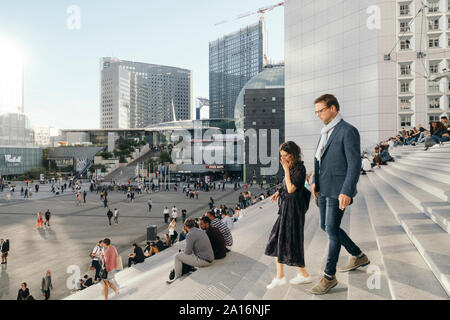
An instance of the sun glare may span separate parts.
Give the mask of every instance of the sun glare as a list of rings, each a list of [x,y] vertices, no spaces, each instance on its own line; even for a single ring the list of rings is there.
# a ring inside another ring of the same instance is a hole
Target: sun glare
[[[23,107],[23,84],[24,62],[24,56],[23,51],[17,43],[10,39],[0,36],[0,113],[9,112],[15,112],[20,111]]]

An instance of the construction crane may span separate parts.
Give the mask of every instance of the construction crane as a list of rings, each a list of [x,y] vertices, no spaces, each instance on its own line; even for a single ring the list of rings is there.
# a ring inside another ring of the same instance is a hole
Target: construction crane
[[[264,15],[267,11],[271,11],[278,7],[284,6],[285,4],[285,2],[280,2],[280,3],[273,5],[261,8],[256,11],[244,13],[233,19],[226,20],[216,23],[215,26],[216,26],[240,19],[257,14],[260,14],[260,19],[261,21],[264,20]]]

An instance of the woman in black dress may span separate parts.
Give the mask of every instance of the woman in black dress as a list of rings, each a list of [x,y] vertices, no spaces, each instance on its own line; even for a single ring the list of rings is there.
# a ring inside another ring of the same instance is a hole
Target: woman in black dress
[[[281,163],[285,176],[282,187],[271,197],[272,203],[278,200],[279,206],[279,216],[271,232],[265,252],[266,255],[276,257],[276,278],[266,287],[269,289],[286,284],[286,279],[284,275],[284,265],[293,266],[297,267],[299,271],[298,276],[290,280],[290,284],[300,284],[311,283],[311,279],[305,267],[304,256],[304,228],[305,214],[309,206],[310,195],[309,191],[305,188],[306,169],[301,158],[301,150],[299,146],[293,142],[287,142],[280,146]]]

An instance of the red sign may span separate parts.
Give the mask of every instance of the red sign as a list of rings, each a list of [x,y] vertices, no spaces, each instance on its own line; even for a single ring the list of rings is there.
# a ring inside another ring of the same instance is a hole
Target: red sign
[[[224,169],[224,166],[222,165],[208,165],[207,164],[206,169]]]

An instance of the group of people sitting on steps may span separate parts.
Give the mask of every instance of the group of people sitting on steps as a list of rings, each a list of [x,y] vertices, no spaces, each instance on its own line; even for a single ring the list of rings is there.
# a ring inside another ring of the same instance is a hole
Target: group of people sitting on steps
[[[392,137],[376,146],[374,150],[372,163],[370,162],[366,153],[363,154],[362,159],[361,174],[364,175],[374,167],[380,168],[381,165],[386,165],[390,162],[395,162],[395,159],[390,155],[389,150],[399,146],[405,146],[410,145],[415,146],[424,143],[425,147],[425,151],[432,147],[441,145],[445,142],[450,141],[450,131],[449,127],[450,123],[447,116],[442,116],[439,122],[438,121],[430,122],[428,131],[421,124],[409,130],[402,129],[396,137]]]
[[[200,218],[198,222],[192,219],[187,219],[184,224],[185,242],[185,246],[184,250],[180,250],[174,259],[174,268],[170,273],[167,283],[169,284],[180,278],[185,274],[196,270],[195,267],[207,267],[211,265],[214,260],[219,260],[225,258],[228,251],[230,251],[233,245],[233,240],[230,229],[226,222],[214,211],[208,211],[204,216]]]
[[[409,130],[402,129],[394,139],[393,137],[388,140],[388,143],[394,147],[406,145],[413,145],[413,146],[424,143],[425,145],[425,150],[427,150],[435,145],[440,145],[446,142],[450,141],[450,132],[449,128],[450,122],[447,116],[442,116],[440,121],[431,121],[429,124],[429,130],[426,129],[420,125]]]

